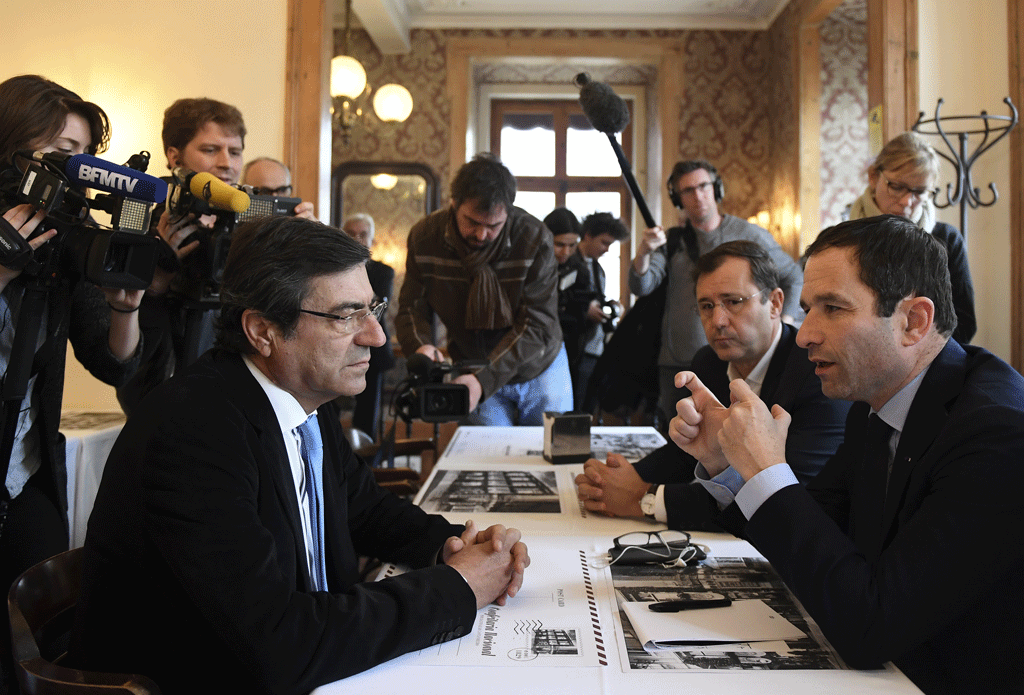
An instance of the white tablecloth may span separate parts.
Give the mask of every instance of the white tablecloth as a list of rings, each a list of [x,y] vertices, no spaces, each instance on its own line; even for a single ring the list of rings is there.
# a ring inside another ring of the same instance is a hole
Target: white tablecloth
[[[894,666],[878,671],[832,670],[624,670],[620,665],[621,626],[606,617],[618,610],[609,594],[598,592],[597,600],[608,602],[600,608],[608,664],[594,667],[507,666],[423,665],[420,655],[405,655],[371,670],[318,688],[315,695],[345,695],[359,693],[414,693],[418,695],[496,695],[600,693],[644,694],[670,692],[733,695],[740,693],[777,693],[815,695],[823,693],[916,693],[921,692]],[[566,552],[577,552],[578,548],[600,549],[610,547],[612,537],[631,531],[659,528],[638,520],[612,519],[588,513],[577,504],[572,479],[583,465],[552,466],[541,458],[543,427],[460,428],[416,500],[421,503],[430,497],[433,481],[447,471],[555,471],[561,513],[441,512],[456,524],[472,518],[483,527],[497,522],[522,529],[526,543],[543,536],[546,547],[552,538],[563,538]],[[752,546],[728,534],[694,534],[694,540],[708,546],[715,557],[760,557]],[[548,583],[543,563],[535,563],[527,570],[525,592],[531,583],[541,588]],[[652,428],[593,428],[592,435],[652,434]],[[596,576],[608,570],[593,570]]]
[[[65,411],[61,419],[61,431],[65,436],[66,442],[68,516],[70,528],[70,548],[81,547],[84,543],[88,519],[93,507],[107,457],[125,421],[123,413],[100,413]]]

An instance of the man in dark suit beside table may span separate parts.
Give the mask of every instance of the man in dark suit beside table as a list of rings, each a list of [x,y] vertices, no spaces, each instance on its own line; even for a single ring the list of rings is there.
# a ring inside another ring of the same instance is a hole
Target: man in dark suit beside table
[[[850,404],[825,397],[806,350],[795,345],[797,329],[781,321],[784,302],[779,273],[767,251],[756,242],[741,240],[723,243],[700,258],[695,267],[696,306],[708,343],[694,355],[692,370],[719,400],[727,403],[731,379],[744,379],[766,403],[782,405],[793,417],[785,452],[799,480],[804,483],[814,477],[842,441],[843,426]],[[678,529],[736,527],[743,520],[734,504],[725,515],[720,514],[715,498],[693,480],[695,459],[671,442],[632,465],[618,454],[611,454],[606,464],[593,458],[585,464],[585,473],[577,477],[578,495],[589,510],[617,516],[647,517]]]
[[[926,694],[1024,693],[1024,662],[1018,657],[1024,644],[1024,509],[1024,378],[982,347],[962,346],[950,339],[956,323],[945,250],[939,242],[900,217],[884,216],[846,222],[824,231],[808,249],[801,303],[806,313],[796,343],[807,350],[827,396],[853,401],[843,444],[807,488],[798,484],[785,460],[789,414],[777,405],[770,410],[742,380],[730,383],[731,406],[725,409],[691,372],[680,380],[693,391],[680,405],[670,428],[672,439],[701,462],[697,475],[734,498],[746,520],[743,534],[769,560],[849,665],[863,669],[894,661]]]
[[[412,651],[462,636],[471,629],[478,608],[517,594],[529,559],[517,529],[458,527],[379,488],[366,464],[354,455],[342,435],[333,398],[362,390],[371,348],[384,342],[378,319],[386,305],[375,303],[365,269],[368,250],[334,228],[300,218],[271,216],[236,229],[223,276],[218,346],[153,392],[132,415],[110,454],[86,537],[83,585],[70,652],[75,665],[92,670],[142,673],[156,680],[164,693],[237,692],[302,693]],[[418,568],[380,582],[360,583],[357,557],[366,555]]]

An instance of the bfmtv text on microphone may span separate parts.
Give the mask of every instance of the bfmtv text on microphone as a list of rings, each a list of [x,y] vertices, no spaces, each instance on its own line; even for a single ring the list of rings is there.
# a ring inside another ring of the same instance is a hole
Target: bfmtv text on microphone
[[[160,241],[147,234],[153,205],[166,197],[167,185],[161,180],[129,166],[120,166],[87,154],[74,155],[21,151],[14,156],[14,165],[0,175],[0,209],[5,210],[20,204],[29,204],[47,214],[32,236],[56,229],[57,235],[35,250],[10,225],[0,225],[0,264],[12,269],[45,285],[62,278],[74,280],[82,278],[101,287],[132,290],[148,288],[153,279]],[[93,218],[93,211],[104,211],[110,215],[110,224],[102,225]],[[149,160],[147,152],[132,157],[132,163],[144,169]],[[92,199],[85,194],[89,187],[97,192]]]

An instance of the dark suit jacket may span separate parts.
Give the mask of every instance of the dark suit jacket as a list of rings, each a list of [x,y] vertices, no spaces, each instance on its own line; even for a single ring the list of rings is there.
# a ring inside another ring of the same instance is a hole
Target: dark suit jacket
[[[1005,363],[979,347],[962,347],[951,339],[932,363],[911,406],[894,459],[882,520],[864,514],[880,491],[858,485],[869,407],[861,402],[851,409],[843,445],[809,487],[789,486],[770,497],[751,518],[745,529],[747,537],[771,562],[846,661],[854,667],[871,667],[892,659],[925,693],[1024,693],[1024,662],[1018,657],[1024,647],[1024,467],[1024,379]],[[872,534],[881,534],[880,553],[865,550],[879,545]]]
[[[87,534],[83,587],[72,643],[72,659],[86,668],[144,673],[154,679],[165,692],[251,692],[302,693],[408,652],[459,636],[470,630],[477,610],[473,592],[456,570],[445,565],[430,566],[445,539],[460,529],[378,488],[367,466],[351,452],[342,435],[333,403],[318,409],[324,447],[324,490],[327,575],[330,592],[311,592],[296,494],[279,424],[264,392],[238,356],[214,350],[152,393],[127,423],[109,457]],[[425,568],[376,583],[359,583],[356,558],[363,554]]]
[[[792,417],[786,444],[786,458],[799,479],[805,484],[818,473],[842,442],[843,427],[850,403],[826,398],[806,351],[795,344],[797,329],[782,323],[782,334],[765,376],[760,397],[769,407],[779,403]],[[635,464],[635,469],[646,482],[666,484],[665,499],[669,527],[683,529],[706,528],[737,530],[743,523],[742,515],[733,504],[722,517],[715,501],[701,485],[692,483],[695,459],[670,442]],[[691,369],[722,403],[729,404],[728,363],[719,359],[709,345],[696,352]]]
[[[370,259],[365,266],[371,287],[375,295],[382,299],[386,298],[391,306],[396,306],[397,298],[394,294],[394,286],[395,272],[393,268],[383,263]],[[377,347],[371,347],[370,370],[374,373],[386,371],[395,366],[395,360],[389,334],[384,321],[381,321],[386,339],[384,345]]]
[[[558,313],[570,367],[574,367],[579,361],[582,351],[582,337],[588,323],[586,315],[592,296],[590,289],[590,277],[584,261],[580,255],[575,252],[569,256],[566,263],[558,266],[559,280]],[[575,279],[568,287],[562,288],[562,279],[575,270]]]

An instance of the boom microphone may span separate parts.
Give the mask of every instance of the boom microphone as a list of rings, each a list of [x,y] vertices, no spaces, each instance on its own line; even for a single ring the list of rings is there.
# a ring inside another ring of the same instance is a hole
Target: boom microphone
[[[168,188],[167,183],[158,178],[124,166],[118,165],[88,154],[68,155],[53,153],[34,152],[32,156],[33,160],[50,162],[62,168],[64,174],[71,182],[79,187],[85,187],[123,197],[150,203],[161,203],[166,198]]]
[[[574,84],[581,89],[579,99],[583,111],[595,129],[602,133],[613,134],[621,132],[630,123],[630,114],[625,101],[614,92],[610,86],[604,83],[592,81],[587,73],[579,73],[574,79]]]
[[[616,94],[608,84],[592,81],[587,73],[579,73],[574,79],[574,84],[581,88],[579,100],[583,111],[595,129],[606,134],[617,158],[624,179],[648,228],[656,227],[656,224],[636,181],[629,164],[615,135],[620,132],[629,124],[630,118],[629,111],[623,99]]]
[[[232,211],[238,213],[245,212],[249,207],[251,200],[248,194],[225,183],[215,176],[206,172],[193,174],[189,181],[189,191],[196,197],[215,207]]]

